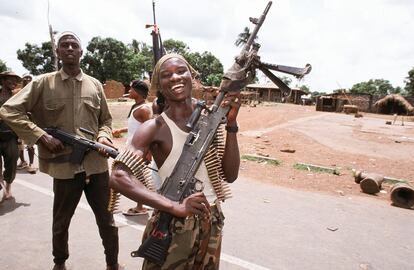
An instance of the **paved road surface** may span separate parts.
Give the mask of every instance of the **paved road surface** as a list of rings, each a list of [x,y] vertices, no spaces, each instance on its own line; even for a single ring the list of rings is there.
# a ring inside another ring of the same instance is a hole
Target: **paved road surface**
[[[387,202],[361,197],[331,196],[293,190],[266,185],[245,179],[239,179],[233,186],[233,198],[227,201],[223,207],[226,218],[221,269],[297,269],[340,270],[359,269],[410,270],[414,269],[414,211],[392,207]],[[9,270],[52,269],[51,245],[52,181],[45,175],[39,173],[35,175],[18,174],[13,189],[16,200],[3,202],[0,206],[0,269]],[[70,257],[67,264],[71,270],[98,269],[105,269],[103,251],[92,214],[83,197],[74,217],[70,229]],[[120,262],[125,263],[128,269],[140,269],[143,260],[129,257],[130,251],[138,247],[146,219],[142,217],[126,218],[117,213],[116,219],[119,226],[120,238]],[[134,204],[124,198],[120,205],[124,209]]]

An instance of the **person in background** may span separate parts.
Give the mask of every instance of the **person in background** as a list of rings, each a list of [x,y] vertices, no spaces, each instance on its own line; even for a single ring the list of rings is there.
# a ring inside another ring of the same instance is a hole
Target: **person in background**
[[[145,102],[148,95],[149,90],[147,84],[143,81],[135,80],[130,83],[129,98],[134,100],[135,104],[132,106],[128,115],[128,127],[118,129],[114,129],[112,132],[114,137],[119,137],[123,133],[128,133],[127,138],[127,145],[130,146],[134,134],[137,129],[146,121],[152,118],[153,114],[151,106]],[[123,214],[127,216],[146,215],[148,211],[142,204],[138,202],[136,206],[122,212]],[[150,155],[146,157],[147,161],[152,160]]]
[[[0,116],[0,186],[3,191],[3,196],[1,201],[7,200],[13,198],[11,191],[11,185],[15,178],[16,174],[18,156],[18,152],[17,135],[3,120]],[[21,79],[18,75],[11,71],[5,71],[0,73],[0,81],[1,85],[0,96],[0,107],[7,101],[11,98],[16,87],[18,83]],[[4,166],[4,173],[3,170],[3,164]]]
[[[28,145],[25,145],[24,141],[19,138],[18,141],[19,154],[20,162],[17,166],[18,171],[19,170],[26,169],[26,171],[32,174],[34,174],[37,172],[37,168],[33,165],[34,161],[35,150],[33,144],[32,146]],[[28,74],[23,74],[22,77],[22,88],[17,89],[14,93],[15,94],[16,94],[24,87],[31,82],[33,78],[32,75]],[[25,148],[27,149],[29,160],[29,164],[27,164],[27,163],[24,156],[24,152]],[[30,119],[30,111],[28,115]]]

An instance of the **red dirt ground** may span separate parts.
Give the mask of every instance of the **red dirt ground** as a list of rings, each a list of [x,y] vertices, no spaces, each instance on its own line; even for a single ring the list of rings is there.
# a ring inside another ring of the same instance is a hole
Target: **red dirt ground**
[[[317,112],[313,106],[305,106],[275,103],[253,107],[243,106],[238,117],[240,131],[238,135],[241,155],[250,154],[267,156],[278,160],[282,163],[277,166],[254,161],[242,160],[239,174],[259,181],[296,189],[333,194],[339,196],[349,196],[353,195],[364,196],[381,199],[389,199],[389,184],[383,184],[384,192],[374,196],[361,193],[359,185],[354,182],[352,169],[381,174],[390,177],[408,180],[413,184],[414,176],[413,162],[414,158],[414,125],[413,118],[406,118],[403,127],[399,117],[393,126],[384,124],[388,120],[393,120],[393,116],[370,114],[363,114],[363,118],[355,118],[353,114],[348,115],[337,113]],[[110,106],[114,119],[114,127],[118,128],[126,125],[126,116],[131,104],[111,102]],[[298,162],[337,168],[340,172],[340,176],[327,173],[321,173],[296,169],[292,166]],[[118,146],[123,147],[126,139],[122,138],[115,141]],[[280,152],[285,149],[294,150],[294,153]]]

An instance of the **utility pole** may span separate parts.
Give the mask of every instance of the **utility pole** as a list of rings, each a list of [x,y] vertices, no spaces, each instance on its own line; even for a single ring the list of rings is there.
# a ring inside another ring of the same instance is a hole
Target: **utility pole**
[[[48,8],[47,12],[48,24],[49,32],[51,41],[52,51],[54,58],[54,64],[53,64],[56,71],[60,70],[59,69],[58,63],[58,59],[56,51],[56,46],[54,36],[55,33],[53,31],[51,23],[50,25],[49,14],[49,8],[50,4],[48,0]]]

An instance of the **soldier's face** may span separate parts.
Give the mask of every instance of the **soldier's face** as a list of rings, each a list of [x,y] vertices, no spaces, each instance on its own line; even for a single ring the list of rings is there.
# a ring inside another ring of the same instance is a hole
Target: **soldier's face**
[[[191,96],[192,82],[192,78],[191,73],[186,63],[182,60],[178,58],[171,58],[163,63],[160,69],[160,75],[159,80],[163,95],[168,99],[173,100],[180,100],[185,99]]]
[[[82,50],[79,43],[76,38],[70,35],[68,35],[61,38],[58,45],[58,48],[56,49],[58,57],[62,60],[63,64],[78,64],[80,63],[80,59],[82,55]]]
[[[32,78],[28,76],[26,78],[25,76],[22,80],[23,86],[24,86],[31,82]]]
[[[2,84],[4,88],[10,91],[14,90],[16,88],[18,81],[19,80],[15,77],[11,76],[6,76],[3,80]]]

